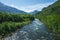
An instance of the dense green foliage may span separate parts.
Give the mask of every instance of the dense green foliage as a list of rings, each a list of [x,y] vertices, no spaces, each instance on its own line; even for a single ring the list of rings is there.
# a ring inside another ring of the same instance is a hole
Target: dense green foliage
[[[40,19],[43,23],[45,23],[48,28],[52,31],[56,33],[60,34],[60,0],[58,0],[58,1],[51,5],[45,8],[40,12],[36,14],[36,17]]]
[[[33,20],[34,20],[34,17],[32,15],[24,14],[11,14],[4,12],[0,12],[0,35],[4,35],[3,36],[7,34],[11,34],[10,33],[15,31],[23,26],[27,24]]]

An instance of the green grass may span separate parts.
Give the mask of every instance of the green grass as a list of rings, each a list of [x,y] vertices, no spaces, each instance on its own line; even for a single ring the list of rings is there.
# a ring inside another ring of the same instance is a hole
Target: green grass
[[[39,17],[40,18],[36,17],[39,19],[52,31],[56,33],[60,34],[60,17],[59,19],[60,15],[52,14],[48,15],[44,15]]]
[[[26,21],[24,22],[4,22],[0,24],[0,35],[6,35],[12,32],[14,32],[18,29],[19,29],[25,25],[29,23],[30,23],[30,21]]]
[[[19,29],[20,29],[25,25],[29,23],[34,20],[34,17],[32,15],[28,14],[11,14],[4,12],[0,12],[0,36],[7,36],[13,32],[14,32]]]

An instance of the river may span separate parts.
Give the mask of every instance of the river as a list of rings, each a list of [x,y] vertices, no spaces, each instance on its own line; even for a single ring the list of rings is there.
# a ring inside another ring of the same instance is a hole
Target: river
[[[33,22],[25,26],[19,30],[14,33],[13,34],[12,36],[4,38],[4,40],[56,40],[55,34],[51,32],[46,28],[44,24],[37,19],[36,18]]]

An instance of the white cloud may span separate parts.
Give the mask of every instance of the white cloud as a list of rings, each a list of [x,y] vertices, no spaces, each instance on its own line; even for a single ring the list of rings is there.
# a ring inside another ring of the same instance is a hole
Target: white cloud
[[[19,7],[12,4],[13,5],[9,5],[9,6],[14,7],[18,9]]]
[[[19,7],[14,5],[9,5],[16,8],[20,10],[27,11],[25,12],[30,12],[36,10],[42,10],[42,8],[46,7],[54,3],[55,2],[52,2],[50,3],[39,4],[33,5],[23,7]]]

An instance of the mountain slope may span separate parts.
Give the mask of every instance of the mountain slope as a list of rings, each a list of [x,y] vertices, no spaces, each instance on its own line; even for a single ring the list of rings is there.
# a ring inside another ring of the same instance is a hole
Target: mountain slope
[[[36,17],[40,19],[51,31],[56,33],[59,34],[59,38],[60,36],[60,0],[57,1],[53,4],[45,8],[40,12],[36,14]]]
[[[49,14],[54,13],[60,13],[60,0],[58,0],[58,1],[51,5],[46,8],[45,8],[39,13],[38,14],[42,13],[43,14],[47,14],[51,13]]]
[[[0,2],[0,11],[3,12],[15,13],[20,13],[25,14],[27,12],[22,11],[12,7],[6,5]]]

